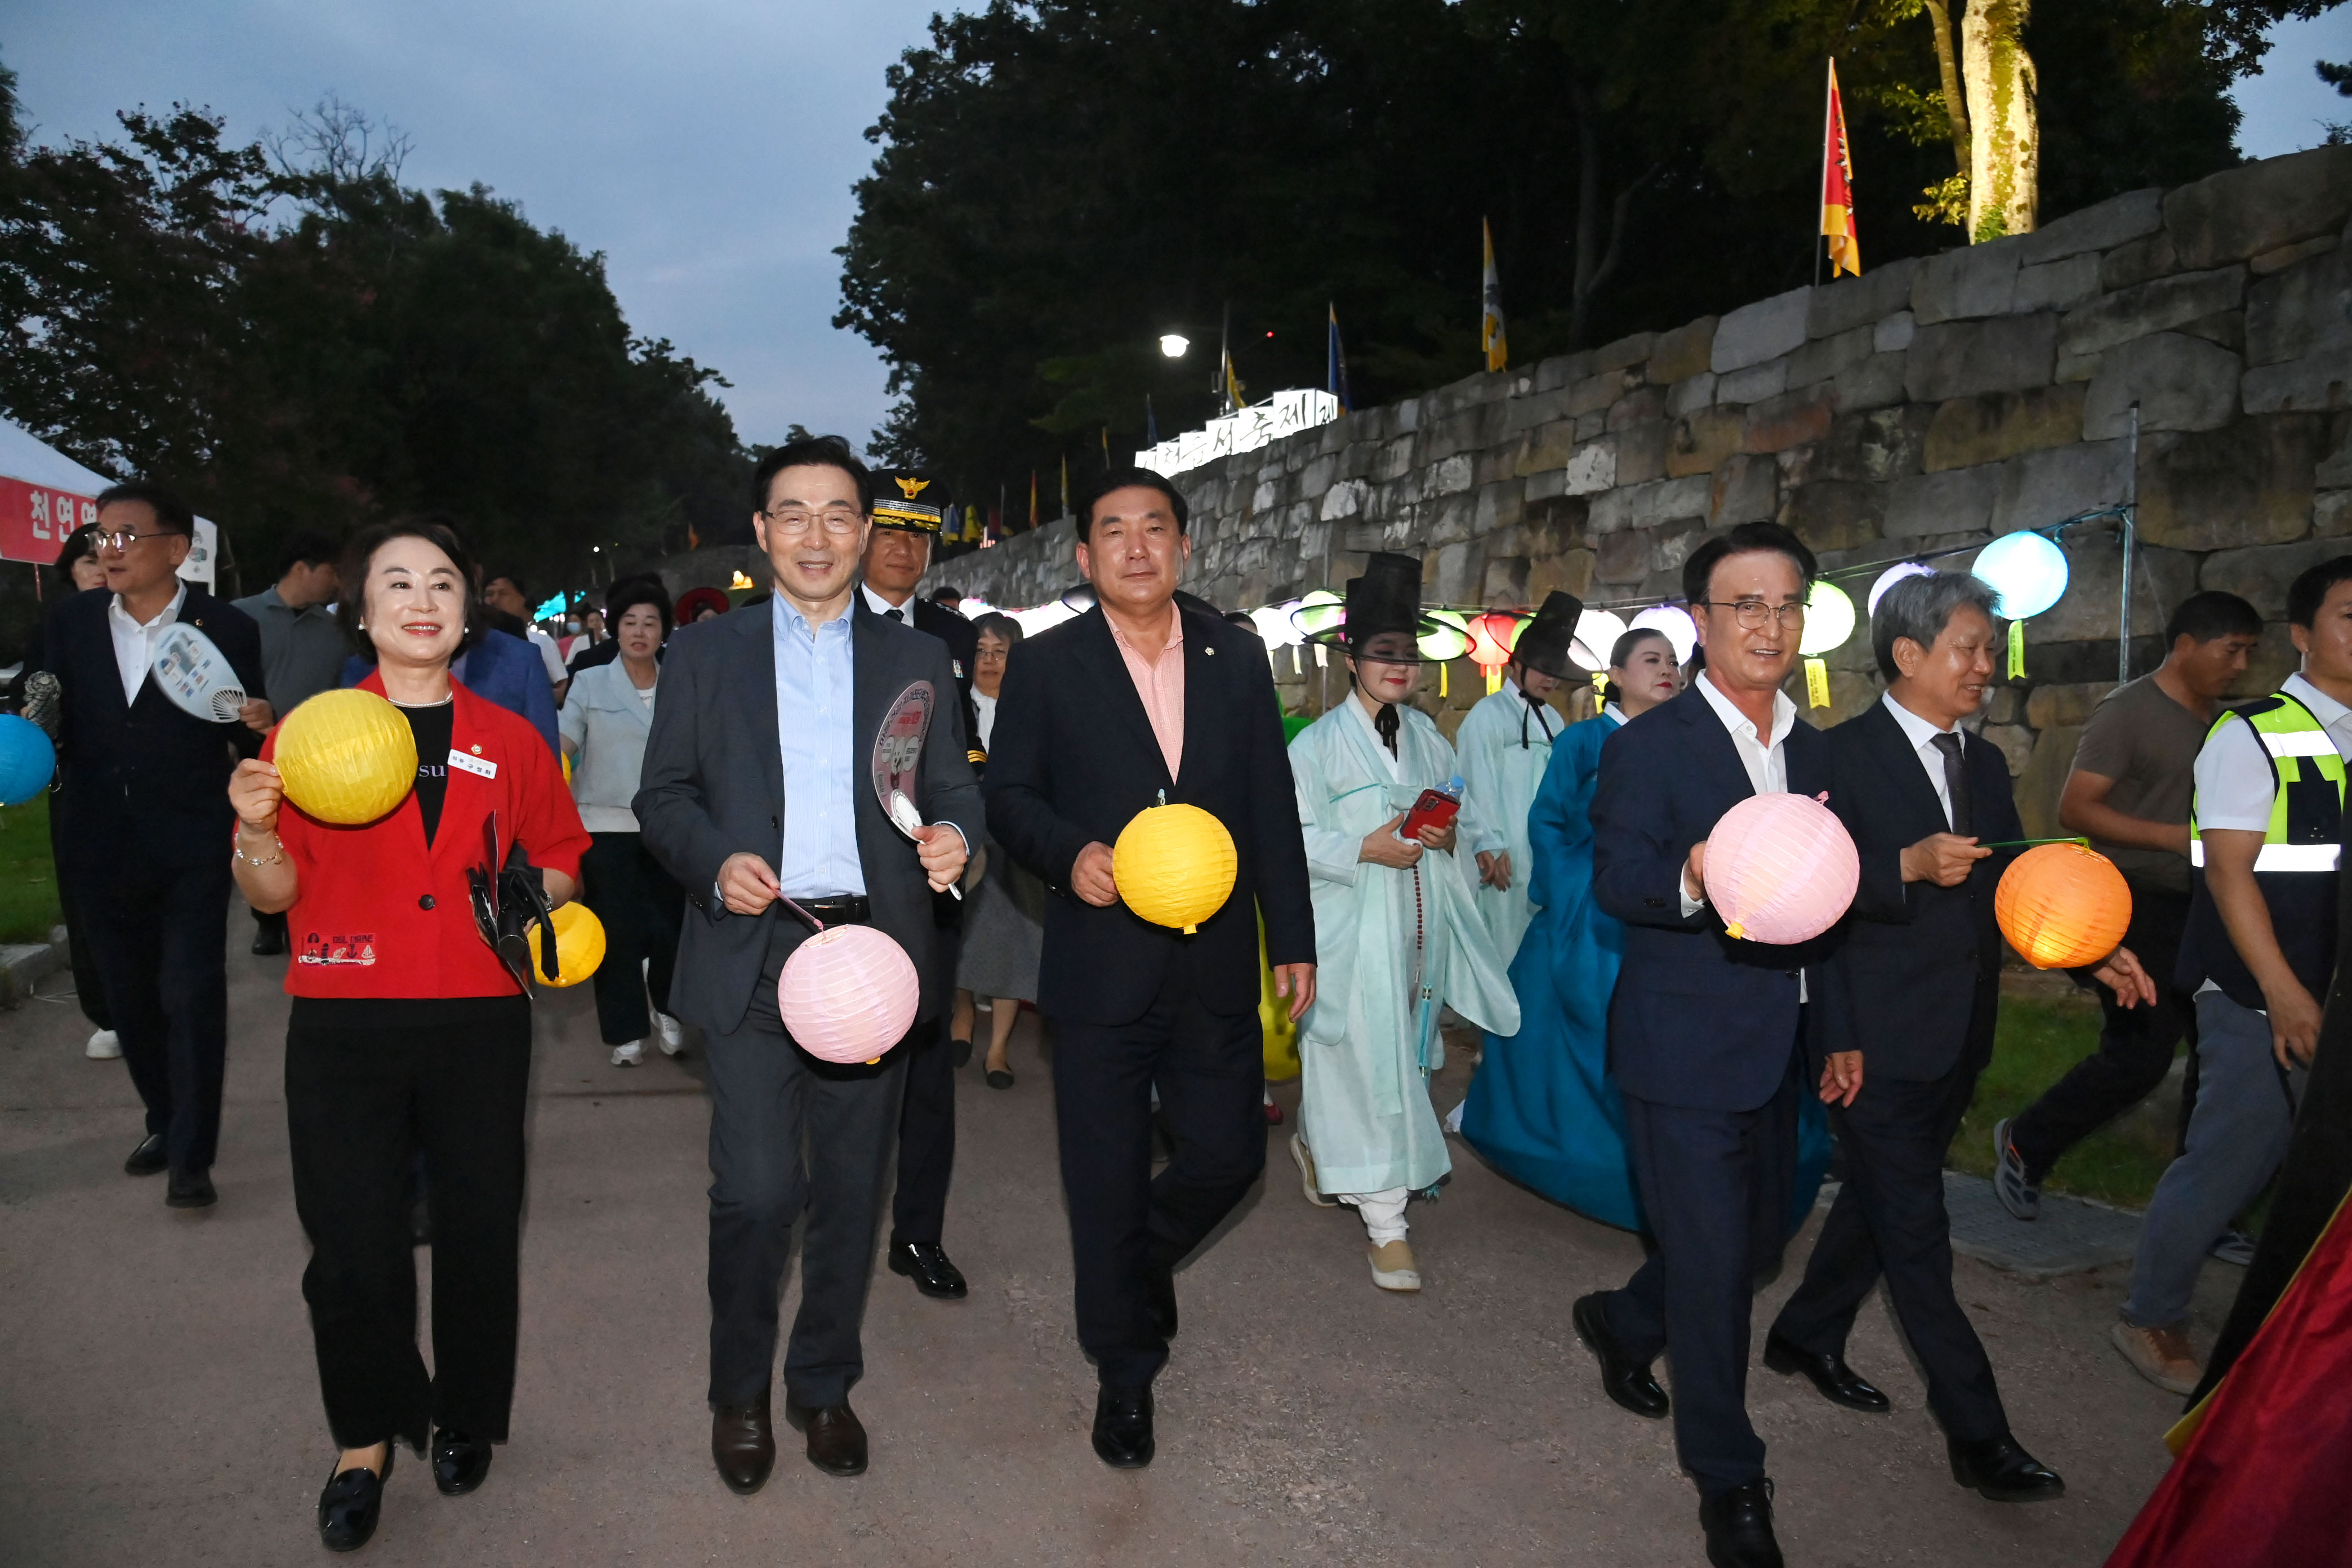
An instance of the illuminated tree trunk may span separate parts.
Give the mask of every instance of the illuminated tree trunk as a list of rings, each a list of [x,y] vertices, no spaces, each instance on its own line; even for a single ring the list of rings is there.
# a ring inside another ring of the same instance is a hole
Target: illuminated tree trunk
[[[2031,0],[1968,0],[1962,26],[1962,62],[1971,132],[1969,229],[1972,243],[2032,230],[2036,223],[2038,167],[2038,125],[2035,106],[2035,68],[2022,43]]]
[[[1970,132],[1952,29],[1946,0],[1926,0],[1926,7],[1930,20],[1939,70],[1941,93],[1951,132],[1958,174],[1967,174],[1971,163]]]

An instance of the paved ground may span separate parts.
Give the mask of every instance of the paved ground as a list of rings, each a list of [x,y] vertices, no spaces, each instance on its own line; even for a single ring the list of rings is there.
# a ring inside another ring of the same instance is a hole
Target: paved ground
[[[541,1009],[524,1275],[524,1339],[515,1433],[479,1494],[445,1500],[413,1460],[396,1469],[371,1560],[380,1564],[713,1563],[1678,1564],[1702,1562],[1692,1491],[1675,1466],[1668,1431],[1607,1405],[1566,1321],[1574,1294],[1622,1278],[1639,1256],[1633,1238],[1580,1220],[1499,1179],[1463,1152],[1444,1199],[1412,1216],[1429,1289],[1414,1299],[1373,1290],[1352,1216],[1306,1205],[1277,1141],[1264,1189],[1179,1279],[1185,1330],[1160,1389],[1160,1460],[1143,1473],[1110,1472],[1087,1449],[1092,1380],[1071,1331],[1066,1221],[1053,1164],[1049,1087],[1032,1020],[1015,1039],[1016,1089],[999,1094],[961,1075],[962,1149],[947,1239],[975,1287],[965,1303],[932,1303],[880,1270],[866,1326],[870,1373],[854,1400],[873,1437],[873,1470],[856,1481],[825,1479],[788,1451],[761,1495],[734,1499],[709,1469],[704,1404],[704,1102],[691,1060],[624,1071],[604,1066],[585,992],[558,995]],[[118,1167],[137,1136],[136,1101],[120,1065],[85,1062],[79,1012],[37,1000],[0,1021],[0,1563],[297,1564],[320,1559],[310,1511],[331,1464],[298,1280],[307,1254],[289,1195],[279,1070],[284,1010],[270,966],[232,949],[232,1054],[217,1209],[194,1215],[164,1209],[160,1179],[131,1181]],[[1962,1261],[1960,1290],[1988,1341],[2021,1437],[2071,1483],[2058,1505],[2001,1509],[1957,1489],[1885,1308],[1868,1310],[1851,1353],[1897,1401],[1891,1417],[1853,1415],[1759,1368],[1750,1395],[1780,1487],[1780,1533],[1793,1564],[2095,1564],[2160,1473],[2172,1401],[2134,1377],[2104,1340],[2121,1284],[2114,1268],[2040,1284]],[[2199,1340],[2210,1340],[2237,1275],[2209,1268]],[[1441,1104],[1460,1098],[1458,1068],[1439,1083]]]

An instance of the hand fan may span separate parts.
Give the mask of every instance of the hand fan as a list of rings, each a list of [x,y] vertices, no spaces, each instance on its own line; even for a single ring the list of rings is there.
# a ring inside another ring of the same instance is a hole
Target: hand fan
[[[247,698],[226,658],[205,634],[190,625],[176,622],[163,632],[150,670],[169,700],[188,713],[208,722],[236,722]]]
[[[919,680],[907,687],[890,705],[877,733],[870,770],[876,796],[893,824],[911,839],[925,824],[912,796],[918,791],[920,759],[936,701],[934,688],[928,680]],[[949,890],[960,900],[963,896],[961,886],[951,884]]]

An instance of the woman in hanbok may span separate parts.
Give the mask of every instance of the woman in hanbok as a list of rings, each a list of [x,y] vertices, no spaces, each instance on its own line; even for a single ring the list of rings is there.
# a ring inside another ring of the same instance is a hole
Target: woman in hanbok
[[[1513,961],[1534,914],[1528,882],[1532,858],[1528,831],[1528,816],[1550,761],[1556,736],[1567,724],[1548,700],[1570,676],[1569,647],[1583,606],[1573,595],[1554,591],[1517,637],[1500,688],[1478,702],[1465,718],[1454,742],[1469,794],[1506,840],[1503,848],[1464,862],[1462,868],[1471,879],[1474,901],[1505,963]]]
[[[1516,1031],[1519,1017],[1506,970],[1473,904],[1468,883],[1449,861],[1458,847],[1493,853],[1503,842],[1469,795],[1450,822],[1422,826],[1410,841],[1398,833],[1423,792],[1456,787],[1454,753],[1432,721],[1408,703],[1421,674],[1420,634],[1437,629],[1419,611],[1421,564],[1411,557],[1376,552],[1348,588],[1344,625],[1322,637],[1342,647],[1352,682],[1349,696],[1299,735],[1289,748],[1314,894],[1318,969],[1317,1002],[1301,1021],[1301,1126],[1290,1142],[1310,1202],[1355,1206],[1366,1227],[1372,1279],[1383,1290],[1417,1291],[1421,1275],[1406,1238],[1407,1200],[1433,1190],[1452,1166],[1426,1082],[1439,1058],[1438,1015],[1447,1005],[1482,1028]]]

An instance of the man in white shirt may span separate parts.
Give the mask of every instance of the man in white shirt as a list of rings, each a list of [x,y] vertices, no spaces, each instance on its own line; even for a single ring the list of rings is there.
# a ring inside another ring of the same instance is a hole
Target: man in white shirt
[[[2169,1391],[2188,1394],[2200,1372],[2184,1331],[2194,1284],[2204,1258],[2237,1214],[2263,1189],[2284,1159],[2335,964],[2339,851],[2347,757],[2352,757],[2352,554],[2311,566],[2289,586],[2286,612],[2302,666],[2273,696],[2228,707],[2197,758],[2190,847],[2195,887],[2178,980],[2196,991],[2200,1083],[2182,1152],[2161,1178],[2143,1223],[2130,1291],[2110,1337],[2137,1372]]]

